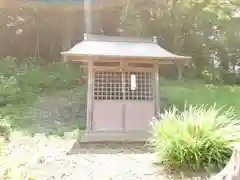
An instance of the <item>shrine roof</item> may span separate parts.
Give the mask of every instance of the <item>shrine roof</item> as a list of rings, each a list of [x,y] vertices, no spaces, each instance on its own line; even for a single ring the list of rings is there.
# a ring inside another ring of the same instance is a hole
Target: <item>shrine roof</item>
[[[170,52],[158,45],[155,38],[135,38],[115,36],[90,35],[86,35],[83,41],[77,44],[72,48],[68,51],[60,53],[66,56],[76,56],[80,55],[97,56],[132,57],[140,57],[156,59],[188,59],[192,58],[188,56],[183,56],[174,54]]]

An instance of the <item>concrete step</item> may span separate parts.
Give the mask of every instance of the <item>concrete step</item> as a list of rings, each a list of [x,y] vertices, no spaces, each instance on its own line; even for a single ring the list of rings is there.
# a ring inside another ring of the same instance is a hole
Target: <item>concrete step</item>
[[[79,140],[80,143],[84,143],[93,142],[93,143],[98,142],[145,142],[149,139],[151,135],[150,132],[85,132],[81,138]]]

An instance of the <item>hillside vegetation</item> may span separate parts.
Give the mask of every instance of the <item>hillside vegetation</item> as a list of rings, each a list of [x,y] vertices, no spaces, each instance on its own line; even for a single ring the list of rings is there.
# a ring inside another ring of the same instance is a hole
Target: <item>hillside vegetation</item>
[[[79,84],[79,79],[80,75],[79,71],[70,64],[59,63],[51,64],[47,66],[33,65],[34,63],[29,60],[19,65],[15,58],[6,58],[0,61],[0,72],[3,72],[0,78],[0,123],[4,124],[10,124],[12,129],[22,130],[28,133],[60,133],[59,131],[67,130],[66,127],[71,126],[72,131],[78,124],[77,120],[78,118],[76,114],[81,114],[81,118],[84,120],[85,106],[80,103],[85,104],[85,86]],[[51,126],[46,129],[46,125]],[[72,117],[74,113],[75,117]]]
[[[78,68],[72,64],[56,63],[46,66],[35,65],[29,60],[19,65],[15,58],[6,58],[0,61],[0,71],[3,72],[0,78],[0,112],[1,122],[8,123],[15,129],[23,129],[31,133],[40,132],[44,129],[46,124],[53,124],[46,133],[64,133],[61,131],[68,131],[78,127],[84,128],[86,104],[86,85],[80,84],[79,79],[81,75]],[[232,107],[236,112],[239,117],[240,112],[236,110],[240,108],[240,102],[236,100],[240,93],[240,87],[236,86],[207,84],[202,81],[183,81],[169,80],[164,78],[160,80],[162,104],[166,108],[173,105],[183,111],[185,106],[196,105],[203,105],[210,106],[215,105],[219,108],[227,109]],[[70,128],[62,128],[64,127],[72,127]]]
[[[238,116],[240,116],[240,112],[236,110],[240,109],[240,103],[237,99],[240,95],[240,86],[221,85],[207,84],[202,81],[177,81],[162,79],[160,83],[161,85],[161,97],[165,100],[168,105],[174,105],[181,110],[192,105],[202,106],[202,105],[210,107],[211,106],[216,105],[216,107],[226,109],[233,108],[236,112]]]

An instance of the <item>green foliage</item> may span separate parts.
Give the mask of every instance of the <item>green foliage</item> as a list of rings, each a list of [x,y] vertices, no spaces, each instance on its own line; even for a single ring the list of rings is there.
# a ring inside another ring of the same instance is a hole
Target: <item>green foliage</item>
[[[4,141],[5,139],[4,138],[0,136],[0,154],[3,149],[4,147]]]
[[[194,0],[196,1],[188,0],[181,0],[180,2],[184,7],[189,8],[195,8],[201,6],[203,11],[213,13],[220,19],[226,19],[231,18],[233,11],[236,7],[232,3],[228,1],[216,0],[210,0],[206,1],[202,0]]]
[[[1,117],[0,115],[0,136],[4,137],[5,140],[9,140],[10,135],[11,131],[11,125],[8,123],[11,122],[10,119],[10,117]]]
[[[9,77],[0,76],[0,105],[6,105],[6,104],[19,101],[21,98],[21,90],[18,85],[16,77],[13,76]]]
[[[8,126],[9,123],[13,129],[29,126],[35,123],[32,121],[21,121],[22,117],[26,115],[26,110],[36,101],[38,97],[46,94],[59,92],[61,90],[72,89],[78,85],[79,73],[79,69],[76,70],[71,64],[61,63],[47,64],[49,65],[42,66],[34,64],[31,60],[25,60],[20,63],[21,61],[14,58],[7,57],[0,62],[0,71],[2,76],[0,76],[0,135],[8,136],[10,132]]]
[[[221,168],[227,163],[231,155],[233,144],[239,142],[240,137],[238,133],[240,129],[239,123],[232,111],[228,111],[224,112],[214,107],[209,108],[203,107],[192,106],[181,112],[176,108],[174,107],[162,114],[161,118],[157,121],[153,122],[153,136],[151,140],[151,143],[159,159],[166,167],[175,168],[189,168],[197,170],[204,168],[216,167]]]
[[[225,71],[228,71],[237,66],[239,62],[239,40],[240,38],[238,18],[233,18],[233,17],[237,10],[237,4],[228,1],[216,0],[211,0],[207,1],[203,0],[182,0],[178,1],[168,0],[164,1],[150,0],[147,1],[141,0],[139,1],[131,1],[133,7],[130,11],[126,11],[127,15],[124,16],[124,22],[132,26],[122,27],[127,33],[132,31],[135,26],[135,31],[139,30],[141,33],[141,28],[137,27],[140,25],[144,27],[143,32],[145,35],[152,36],[154,35],[158,37],[159,41],[158,41],[161,46],[177,54],[180,54],[192,56],[192,61],[188,64],[191,66],[190,73],[192,79],[201,78],[205,78],[202,73],[207,67],[212,75],[211,79],[215,81],[221,80],[223,78],[215,75],[215,69],[221,68]],[[137,26],[133,24],[137,22]]]
[[[24,60],[20,65],[21,60],[17,60],[14,58],[8,57],[0,61],[0,71],[2,75],[0,78],[0,104],[1,108],[1,115],[9,115],[7,112],[11,111],[11,115],[12,113],[16,113],[12,111],[12,105],[16,106],[17,104],[21,104],[25,106],[24,104],[32,103],[37,97],[43,93],[48,93],[64,89],[74,88],[77,84],[77,80],[79,77],[79,72],[74,69],[70,64],[63,63],[59,63],[51,64],[47,66],[43,66],[35,65],[31,60]],[[18,107],[18,109],[23,109]]]
[[[207,82],[213,82],[213,77],[212,73],[206,70],[205,70],[202,72],[204,80]]]
[[[26,90],[31,91],[36,93],[47,92],[55,90],[66,89],[76,86],[77,79],[79,75],[78,72],[77,72],[70,67],[66,64],[62,63],[55,63],[57,64],[52,64],[47,67],[37,67],[29,70],[23,75],[19,76],[19,80],[22,84],[22,85]]]
[[[1,74],[2,74],[6,77],[10,77],[16,75],[17,69],[17,59],[13,57],[7,57],[3,59],[0,59],[0,70]]]
[[[105,8],[104,16],[112,18],[101,18],[102,28],[105,34],[116,34],[116,29],[121,28],[121,34],[134,36],[137,35],[150,37],[157,36],[161,46],[175,53],[192,56],[193,58],[192,64],[196,70],[193,76],[198,78],[202,75],[202,71],[211,64],[215,63],[220,66],[225,70],[229,70],[237,65],[240,58],[239,48],[240,36],[239,32],[240,28],[239,18],[232,18],[239,8],[239,0],[177,0],[133,0],[125,2],[118,6],[118,2],[114,6],[114,11],[110,8]],[[68,47],[69,42],[78,42],[83,35],[84,30],[84,26],[79,26],[80,22],[79,18],[75,18],[76,8],[70,8],[68,12],[61,14],[58,13],[60,9],[63,10],[66,6],[49,6],[46,4],[45,8],[37,8],[41,16],[36,16],[30,9],[35,7],[35,5],[29,7],[21,6],[15,1],[5,1],[11,4],[1,9],[2,13],[0,17],[0,22],[3,22],[0,37],[1,41],[0,54],[5,55],[10,54],[21,57],[29,57],[35,55],[35,61],[43,63],[42,57],[45,61],[52,62],[58,58],[64,46]],[[63,33],[68,25],[73,26],[70,34]],[[27,38],[39,34],[36,32],[40,32],[38,44],[36,46],[36,38]],[[23,36],[15,32],[23,30]],[[16,12],[21,9],[21,16]],[[51,19],[49,16],[47,12],[51,12]],[[22,29],[23,22],[26,27]],[[84,23],[84,17],[80,20]],[[93,29],[97,32],[101,29]],[[8,42],[10,38],[12,42]]]
[[[206,84],[207,83],[220,84],[222,84],[226,82],[224,81],[223,81],[222,77],[219,72],[217,68],[213,69],[215,70],[211,70],[205,69],[202,73],[202,78]]]
[[[240,102],[235,99],[240,96],[240,86],[232,86],[218,85],[206,84],[202,81],[196,81],[198,80],[190,81],[173,81],[162,79],[160,81],[161,95],[167,100],[169,104],[174,105],[179,109],[184,111],[185,106],[196,105],[200,106],[204,104],[209,106],[215,105],[215,103],[218,108],[225,107],[225,109],[232,108],[236,111],[238,117],[240,117],[240,112],[237,110],[240,109]]]
[[[70,64],[62,63],[56,63],[45,66],[34,65],[34,63],[28,60],[24,60],[21,65],[20,63],[21,61],[11,57],[8,57],[0,61],[0,71],[3,75],[0,78],[0,104],[6,104],[10,102],[16,102],[20,100],[23,100],[25,96],[32,94],[38,94],[44,92],[49,92],[58,89],[66,89],[71,88],[76,86],[77,81],[79,74]]]
[[[49,76],[51,76],[52,81],[54,88],[59,89],[68,89],[76,86],[77,83],[79,79],[79,69],[75,70],[71,63],[67,64],[63,63],[56,63],[58,64],[53,64],[48,68],[49,74]]]
[[[237,74],[233,72],[232,73],[230,72],[226,72],[228,73],[223,73],[222,75],[224,84],[233,85],[239,84],[240,82],[240,76]]]
[[[1,180],[35,180],[35,178],[31,176],[29,176],[25,173],[21,172],[19,168],[5,168],[3,172],[3,175],[1,176],[0,177]]]

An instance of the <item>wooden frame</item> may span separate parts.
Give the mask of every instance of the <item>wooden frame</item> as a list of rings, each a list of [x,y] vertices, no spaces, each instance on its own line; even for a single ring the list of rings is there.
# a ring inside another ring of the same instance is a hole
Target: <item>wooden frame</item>
[[[84,58],[80,56],[76,56],[79,58],[74,57],[75,60],[81,62],[81,67],[89,69],[88,70],[88,116],[87,114],[88,123],[91,121],[92,117],[93,105],[92,107],[93,99],[93,95],[94,83],[93,73],[97,71],[113,72],[119,72],[123,71],[128,72],[132,71],[137,72],[153,72],[155,81],[154,84],[155,107],[156,115],[159,113],[160,107],[160,98],[159,77],[159,61],[151,59],[146,60],[148,61],[143,61],[143,59],[131,59],[133,58],[128,59],[124,59],[120,57],[115,58],[109,57],[101,57],[89,56]],[[91,124],[87,124],[88,129],[91,129]],[[116,66],[112,65],[116,62]],[[145,64],[148,67],[144,67]]]
[[[155,73],[155,84],[154,82],[155,86],[155,104],[156,110],[155,108],[156,114],[157,116],[160,110],[160,93],[159,78],[159,68],[158,64],[156,64],[154,65]]]
[[[142,63],[140,62],[149,63],[167,64],[175,64],[175,60],[178,58],[161,57],[163,58],[149,57],[134,57],[136,56],[127,57],[121,56],[123,57],[115,56],[100,56],[96,55],[92,56],[84,55],[67,55],[67,54],[64,56],[68,56],[73,61],[88,62],[88,59],[92,57],[97,57],[98,61],[107,61],[112,62],[124,60],[123,61],[133,62]],[[185,64],[185,58],[183,61],[183,64]],[[179,58],[178,60],[180,60]]]
[[[95,101],[97,102],[99,100],[93,100],[95,99],[94,94],[95,93],[94,74],[96,71],[109,72],[122,72],[122,87],[126,92],[126,79],[125,75],[129,72],[144,73],[152,73],[153,82],[152,89],[152,99],[143,99],[145,98],[135,99],[126,99],[126,93],[123,93],[123,100],[119,99],[120,103],[124,106],[122,107],[123,113],[122,120],[122,124],[124,131],[121,133],[127,133],[126,130],[129,126],[129,125],[126,121],[124,114],[127,113],[128,101],[131,103],[137,103],[137,101],[143,101],[148,103],[152,101],[154,109],[155,115],[158,115],[160,108],[159,82],[159,63],[155,60],[150,59],[144,62],[143,59],[131,59],[133,58],[128,59],[118,58],[114,59],[108,58],[104,59],[101,57],[94,56],[90,56],[83,59],[79,59],[80,64],[81,68],[87,70],[88,81],[87,102],[87,111],[86,130],[86,134],[90,133],[99,132],[94,129],[95,128],[94,124],[95,120],[93,119],[95,115],[94,107]],[[128,93],[128,98],[131,96]],[[115,100],[113,99],[113,101],[117,101]]]
[[[154,61],[142,62],[144,61],[135,60],[129,59],[131,60],[116,59],[118,60],[112,59],[107,59],[103,61],[99,60],[102,58],[93,58],[93,57],[88,59],[84,59],[84,61],[80,61],[81,63],[81,67],[87,68],[88,70],[88,94],[87,99],[88,99],[87,120],[87,129],[90,130],[92,129],[92,124],[93,102],[93,98],[94,80],[93,73],[97,71],[113,72],[119,72],[123,71],[128,72],[132,71],[137,72],[150,72],[154,73],[154,80],[155,78],[154,87],[154,93],[153,91],[155,98],[155,106],[156,116],[160,109],[160,97],[159,92],[160,94],[159,85],[159,64]],[[135,64],[139,64],[142,66],[146,65],[149,67],[137,67],[133,65]],[[118,63],[118,66],[114,66],[110,63]],[[108,66],[108,63],[112,65]],[[101,63],[97,65],[96,64],[96,63]],[[103,65],[100,64],[102,63]]]
[[[88,83],[87,100],[87,115],[86,126],[86,130],[92,130],[92,125],[93,107],[93,82],[94,80],[92,75],[93,73],[93,61],[94,60],[90,59],[88,65]]]
[[[93,63],[93,67],[94,71],[97,70],[102,70],[111,71],[115,70],[116,71],[120,71],[124,69],[126,71],[131,71],[146,72],[152,72],[154,71],[154,67],[153,63],[149,62],[146,63],[137,61],[117,60],[115,60],[111,61],[107,60],[105,61],[96,61]],[[113,65],[113,63],[116,63],[116,66]],[[137,64],[140,65],[142,66],[137,66]],[[94,64],[97,63],[98,63],[98,65]],[[103,63],[102,64],[102,65],[99,64]],[[134,65],[135,63],[135,67]],[[145,65],[147,66],[144,66]]]

